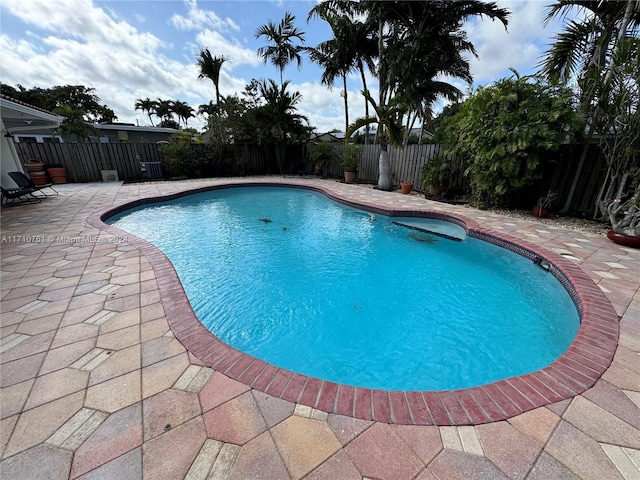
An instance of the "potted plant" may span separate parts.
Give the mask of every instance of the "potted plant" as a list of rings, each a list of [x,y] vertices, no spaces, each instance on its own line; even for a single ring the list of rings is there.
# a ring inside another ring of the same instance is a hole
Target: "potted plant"
[[[634,195],[626,200],[616,199],[607,203],[606,209],[611,225],[611,230],[607,233],[607,237],[614,242],[623,245],[631,247],[640,248],[640,183],[635,191]]]
[[[67,179],[66,172],[65,168],[60,164],[55,164],[46,168],[48,174],[53,184],[63,184],[67,183]]]
[[[422,168],[423,187],[427,198],[440,198],[444,189],[444,185],[451,173],[451,165],[447,158],[444,154],[437,154],[427,161]]]
[[[345,183],[353,183],[355,180],[362,153],[362,145],[349,144],[344,147],[343,155],[341,165],[344,169]]]
[[[327,168],[331,163],[336,162],[340,159],[339,153],[333,145],[327,142],[318,142],[310,145],[309,148],[309,159],[314,164],[316,172],[321,174],[324,177],[326,177]]]
[[[548,191],[547,194],[539,198],[537,204],[533,208],[533,215],[539,218],[547,218],[551,211],[552,206],[559,196],[556,192]]]

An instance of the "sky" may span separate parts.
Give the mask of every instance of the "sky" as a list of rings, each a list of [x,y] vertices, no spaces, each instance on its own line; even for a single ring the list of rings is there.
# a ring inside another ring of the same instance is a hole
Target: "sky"
[[[57,85],[81,85],[94,88],[102,103],[114,110],[120,122],[151,125],[146,113],[134,109],[137,98],[181,100],[196,109],[216,97],[211,80],[198,81],[197,55],[201,48],[208,47],[213,55],[227,57],[220,74],[220,93],[224,96],[242,92],[251,79],[273,79],[279,82],[279,71],[269,64],[265,65],[256,50],[268,44],[266,39],[254,37],[256,30],[270,20],[278,24],[288,10],[295,16],[295,25],[305,33],[305,46],[315,46],[332,37],[327,23],[317,19],[307,20],[308,12],[317,2],[313,0],[109,0],[1,0],[0,5],[0,80],[7,85],[48,88]],[[562,18],[542,27],[546,7],[554,0],[496,0],[499,6],[509,9],[511,13],[507,32],[499,21],[475,18],[465,25],[469,40],[475,45],[479,57],[469,57],[474,86],[488,84],[511,75],[510,66],[522,74],[533,73],[556,33],[562,29]],[[321,70],[304,55],[302,69],[291,63],[285,70],[284,78],[291,81],[289,89],[303,94],[298,109],[320,133],[335,129],[344,130],[344,107],[340,84],[330,89],[320,83]],[[364,102],[359,92],[363,86],[357,74],[348,79],[347,86],[351,119],[364,115]],[[200,117],[189,120],[189,126],[201,129],[205,121]],[[470,86],[457,80],[454,85],[467,92]],[[375,81],[371,78],[367,85],[375,93]]]

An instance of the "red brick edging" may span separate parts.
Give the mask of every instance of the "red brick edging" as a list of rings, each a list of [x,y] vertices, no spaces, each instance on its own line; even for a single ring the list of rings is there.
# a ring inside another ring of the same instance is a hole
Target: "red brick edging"
[[[315,190],[338,202],[390,216],[420,216],[445,220],[461,225],[467,230],[467,235],[497,244],[532,259],[540,258],[550,262],[550,270],[567,289],[577,306],[581,319],[579,331],[568,349],[550,365],[535,372],[468,389],[444,391],[390,391],[353,387],[302,375],[276,367],[233,348],[220,340],[202,325],[193,311],[172,264],[160,250],[144,240],[128,234],[129,243],[137,247],[147,258],[153,267],[168,323],[175,336],[200,363],[267,394],[324,411],[366,420],[408,425],[474,425],[504,420],[529,410],[576,396],[589,389],[611,364],[618,342],[618,318],[612,305],[589,276],[562,256],[516,238],[480,227],[475,221],[459,216],[426,210],[393,210],[348,201],[321,187],[279,183],[235,183],[196,189],[162,197],[142,199],[92,214],[87,220],[92,226],[116,236],[124,236],[122,231],[102,221],[134,206],[168,200],[182,196],[220,188],[251,186],[282,186]]]

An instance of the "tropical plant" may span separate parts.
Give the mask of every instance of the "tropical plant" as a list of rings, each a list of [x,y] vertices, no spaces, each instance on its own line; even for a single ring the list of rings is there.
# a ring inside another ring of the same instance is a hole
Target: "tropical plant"
[[[569,134],[579,132],[583,125],[581,117],[575,110],[573,92],[568,88],[546,82],[535,76],[520,76],[514,71],[514,76],[501,79],[493,85],[481,87],[461,105],[459,112],[448,121],[445,143],[445,154],[469,159],[465,173],[469,176],[473,195],[479,205],[508,207],[516,204],[522,191],[541,177],[542,166],[552,158],[552,152],[556,151]]]
[[[188,119],[195,116],[193,108],[186,103],[178,100],[179,101],[174,101],[172,107],[172,111],[178,118],[184,122],[185,128],[188,128]]]
[[[310,144],[308,148],[309,159],[319,171],[322,171],[323,176],[326,176],[326,170],[327,166],[340,159],[340,154],[335,146],[328,142],[315,142]]]
[[[92,125],[86,122],[82,110],[73,107],[69,105],[64,104],[55,108],[53,112],[65,118],[64,119],[57,129],[57,133],[65,135],[75,135],[79,138],[86,140],[95,134],[96,130]]]
[[[200,49],[196,63],[200,70],[198,77],[199,80],[208,79],[212,81],[214,85],[216,98],[216,105],[220,104],[219,80],[221,68],[224,62],[229,60],[223,55],[217,56],[213,56],[208,48]]]
[[[157,101],[149,99],[148,97],[144,99],[137,99],[135,105],[135,110],[140,110],[147,113],[152,126],[154,125],[152,118],[152,114],[155,114],[156,109],[157,105]]]
[[[557,35],[555,41],[540,64],[542,74],[552,80],[567,81],[574,77],[595,79],[599,77],[606,78],[612,71],[611,64],[615,63],[614,54],[621,40],[628,38],[637,38],[640,25],[640,4],[637,0],[613,1],[559,0],[549,6],[545,23],[557,17],[565,17],[571,12],[578,12],[576,18],[567,22],[564,30]],[[587,156],[592,137],[596,131],[587,112],[587,129],[583,148],[563,209],[568,210],[571,205]],[[594,98],[589,91],[581,91],[581,107],[587,111]]]
[[[259,124],[258,129],[258,143],[271,143],[275,145],[278,166],[282,173],[285,163],[286,146],[289,141],[308,136],[308,129],[302,125],[302,121],[309,122],[305,116],[295,113],[297,109],[296,105],[300,102],[302,95],[298,92],[291,93],[287,92],[289,80],[279,87],[274,80],[270,79],[258,84],[260,94],[265,104],[256,109],[256,118]]]
[[[273,65],[280,71],[280,83],[283,87],[283,70],[291,61],[296,60],[299,69],[302,63],[302,58],[300,54],[302,46],[293,44],[294,38],[304,43],[304,32],[294,26],[295,16],[288,12],[286,12],[284,17],[277,26],[271,21],[257,29],[255,34],[256,38],[264,37],[273,44],[258,48],[258,53],[262,58],[265,64],[270,60]]]
[[[342,160],[341,165],[346,172],[357,172],[358,167],[360,163],[362,156],[363,149],[362,145],[353,144],[349,144],[345,146],[342,155]]]

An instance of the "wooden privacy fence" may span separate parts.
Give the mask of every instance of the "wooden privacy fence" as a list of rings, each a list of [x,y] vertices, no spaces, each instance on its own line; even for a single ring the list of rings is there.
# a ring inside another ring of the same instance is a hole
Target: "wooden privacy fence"
[[[162,157],[156,144],[134,143],[109,144],[91,143],[19,143],[15,145],[22,163],[31,158],[37,158],[43,161],[47,166],[60,165],[66,169],[67,177],[70,182],[89,182],[102,181],[102,170],[117,170],[119,179],[142,178],[141,162],[160,162]]]

